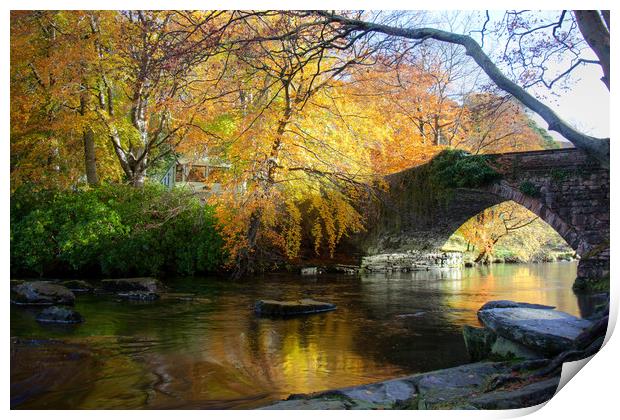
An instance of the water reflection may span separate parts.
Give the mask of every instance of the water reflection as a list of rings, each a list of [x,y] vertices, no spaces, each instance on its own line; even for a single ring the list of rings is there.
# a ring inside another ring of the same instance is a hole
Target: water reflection
[[[110,296],[80,296],[76,309],[85,316],[87,323],[72,329],[51,329],[34,322],[35,311],[11,308],[11,333],[14,338],[56,340],[33,343],[20,340],[13,343],[11,360],[12,406],[23,408],[251,408],[297,393],[368,383],[401,375],[453,366],[468,361],[460,332],[463,325],[477,323],[476,310],[489,299],[509,299],[554,305],[559,309],[576,315],[590,304],[584,301],[579,304],[570,287],[576,273],[576,264],[504,265],[460,270],[352,277],[322,276],[314,279],[277,275],[241,284],[213,279],[179,280],[173,283],[175,291],[196,293],[204,299],[192,302],[168,299],[148,304],[121,302]],[[289,319],[260,319],[251,312],[256,299],[295,299],[310,296],[338,304],[338,310],[320,315]]]

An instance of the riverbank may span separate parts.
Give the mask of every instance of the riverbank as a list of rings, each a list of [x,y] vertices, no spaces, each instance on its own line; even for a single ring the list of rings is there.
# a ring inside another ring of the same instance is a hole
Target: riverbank
[[[268,410],[307,410],[344,409],[348,410],[369,409],[507,409],[530,407],[547,401],[555,394],[561,376],[557,374],[534,380],[517,386],[513,383],[494,388],[493,383],[495,378],[511,375],[519,362],[479,362],[431,372],[413,375],[376,383],[303,395],[291,395],[288,399],[260,408]]]

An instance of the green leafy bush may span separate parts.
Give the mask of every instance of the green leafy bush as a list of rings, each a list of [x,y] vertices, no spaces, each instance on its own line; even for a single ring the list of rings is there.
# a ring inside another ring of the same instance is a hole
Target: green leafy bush
[[[217,270],[222,261],[222,243],[216,224],[212,207],[203,205],[187,191],[177,189],[169,191],[158,185],[148,185],[141,189],[120,185],[106,185],[94,189],[61,192],[17,190],[11,197],[11,273],[25,275],[110,275],[115,276],[172,274],[189,275]]]
[[[528,196],[533,197],[535,198],[540,197],[540,190],[536,185],[529,181],[523,181],[519,186],[519,191]]]
[[[471,155],[461,150],[445,150],[436,156],[431,162],[429,167],[433,183],[446,189],[457,188],[473,188],[485,186],[501,178],[501,175],[488,165],[487,156]]]

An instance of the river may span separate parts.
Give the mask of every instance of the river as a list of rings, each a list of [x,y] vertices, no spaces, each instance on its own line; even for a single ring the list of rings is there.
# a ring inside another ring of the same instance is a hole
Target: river
[[[414,373],[449,367],[468,362],[460,330],[464,324],[477,325],[476,310],[488,300],[507,299],[552,305],[570,314],[587,316],[593,305],[592,299],[578,298],[570,289],[576,275],[576,263],[547,263],[523,265],[499,265],[450,270],[363,276],[322,275],[315,278],[278,274],[243,282],[235,282],[214,278],[175,279],[167,282],[174,293],[194,293],[198,299],[182,300],[173,294],[153,303],[127,303],[109,295],[78,295],[75,309],[87,319],[82,325],[54,327],[36,324],[36,310],[11,306],[11,404],[13,408],[97,409],[101,408],[254,408],[286,397],[292,393],[305,393],[339,387],[358,385]],[[337,304],[338,309],[333,312],[291,319],[256,318],[251,307],[257,299],[295,299],[309,297]]]

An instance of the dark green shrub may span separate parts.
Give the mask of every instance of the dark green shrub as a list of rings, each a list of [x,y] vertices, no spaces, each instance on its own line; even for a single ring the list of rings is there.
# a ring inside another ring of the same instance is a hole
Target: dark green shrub
[[[211,207],[201,205],[196,197],[183,190],[168,191],[159,185],[148,185],[141,189],[120,185],[106,185],[97,188],[74,192],[42,192],[16,191],[11,197],[11,273],[26,275],[58,275],[119,276],[176,274],[187,275],[217,270],[222,260],[222,243]]]
[[[536,198],[540,196],[540,190],[536,185],[529,181],[523,181],[519,186],[519,190],[524,194],[528,196]]]
[[[552,180],[557,183],[560,183],[566,180],[567,180],[570,175],[569,171],[561,169],[552,169],[550,173]]]
[[[430,166],[431,177],[433,183],[446,189],[457,188],[475,188],[484,186],[490,184],[502,176],[488,165],[487,157],[476,155],[470,155],[463,151],[459,150],[444,150],[431,161]]]

